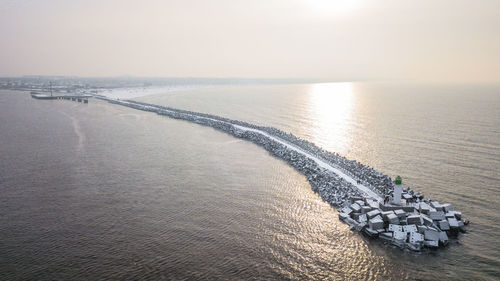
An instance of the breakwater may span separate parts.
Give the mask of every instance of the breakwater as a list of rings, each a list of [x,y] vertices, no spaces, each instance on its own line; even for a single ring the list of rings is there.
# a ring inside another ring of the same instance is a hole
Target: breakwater
[[[339,218],[350,225],[354,229],[374,237],[378,237],[397,246],[414,250],[419,250],[424,247],[435,248],[448,244],[448,234],[456,235],[460,231],[465,231],[460,212],[454,212],[450,204],[443,204],[427,199],[421,194],[408,189],[395,192],[395,186],[392,179],[368,166],[322,149],[312,143],[275,128],[260,126],[218,116],[127,100],[117,100],[98,95],[94,97],[113,103],[130,107],[135,109],[152,112],[169,117],[188,121],[220,130],[239,138],[251,141],[263,147],[273,155],[282,159],[306,176],[313,190],[319,194],[322,199],[337,208],[343,207],[339,214]],[[391,203],[386,199],[393,197]]]

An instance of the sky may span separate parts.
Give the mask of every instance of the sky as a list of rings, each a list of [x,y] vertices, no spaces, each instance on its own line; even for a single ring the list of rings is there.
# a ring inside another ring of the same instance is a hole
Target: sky
[[[156,0],[0,0],[0,76],[41,75],[66,75],[92,77],[131,76],[154,77],[237,77],[260,78],[310,78],[340,80],[408,79],[413,80],[478,82],[500,82],[500,1],[471,0],[379,0]]]

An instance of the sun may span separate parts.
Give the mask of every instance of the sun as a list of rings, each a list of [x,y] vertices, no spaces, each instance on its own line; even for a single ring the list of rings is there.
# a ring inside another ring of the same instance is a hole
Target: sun
[[[304,2],[314,14],[320,16],[335,16],[344,15],[348,14],[359,6],[361,0],[308,0]]]

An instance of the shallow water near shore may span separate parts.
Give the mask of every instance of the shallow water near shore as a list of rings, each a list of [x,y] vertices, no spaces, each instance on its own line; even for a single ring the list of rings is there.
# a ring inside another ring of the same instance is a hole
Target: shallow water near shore
[[[305,177],[258,146],[206,127],[110,104],[92,99],[88,105],[67,101],[40,101],[31,99],[27,93],[0,91],[0,106],[2,114],[0,151],[2,156],[1,171],[0,270],[6,278],[50,279],[273,279],[493,279],[500,274],[500,256],[498,252],[499,213],[500,119],[500,88],[491,86],[463,86],[357,83],[219,87],[162,94],[136,99],[146,102],[213,114],[289,131],[322,147],[369,165],[393,177],[400,173],[406,184],[440,202],[449,202],[472,222],[467,233],[444,250],[423,254],[410,253],[375,243],[352,231],[337,219],[338,213],[312,191]]]

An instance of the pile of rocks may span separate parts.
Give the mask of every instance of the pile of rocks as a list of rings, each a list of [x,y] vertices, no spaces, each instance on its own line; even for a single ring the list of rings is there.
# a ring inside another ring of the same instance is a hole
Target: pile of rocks
[[[399,247],[418,251],[425,247],[428,248],[436,248],[448,245],[450,236],[455,237],[461,232],[465,232],[465,226],[468,222],[462,221],[462,212],[454,211],[451,204],[440,204],[439,202],[426,199],[420,194],[411,195],[410,191],[403,192],[403,200],[401,205],[379,202],[370,198],[362,197],[351,197],[345,204],[339,213],[339,218],[343,221],[350,225],[351,228],[361,232],[371,237],[377,237]]]

